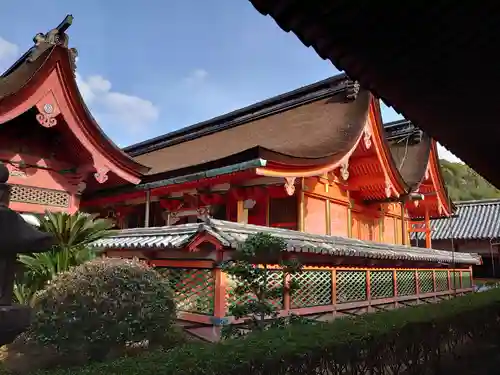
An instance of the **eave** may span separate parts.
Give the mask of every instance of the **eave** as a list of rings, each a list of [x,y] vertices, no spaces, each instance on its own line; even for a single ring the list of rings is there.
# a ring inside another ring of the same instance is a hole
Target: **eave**
[[[444,180],[442,176],[438,155],[437,146],[436,142],[432,141],[426,170],[423,178],[415,193],[423,194],[424,199],[421,201],[407,202],[407,206],[411,219],[419,219],[425,217],[425,210],[431,218],[444,217],[448,217],[452,215],[454,211],[454,207],[449,198]]]
[[[57,116],[61,115],[71,131],[79,141],[92,156],[96,173],[100,174],[102,178],[110,171],[128,182],[135,184],[139,183],[143,174],[148,172],[149,168],[137,163],[117,147],[113,143],[102,131],[90,113],[83,100],[78,89],[71,64],[68,49],[60,46],[53,46],[37,58],[44,61],[26,80],[15,92],[11,92],[0,99],[0,125],[18,116],[31,108],[36,107],[42,112],[45,105],[50,105],[53,110],[54,122],[46,126],[57,126]],[[24,62],[24,64],[36,64],[36,60],[32,62]]]
[[[358,258],[381,259],[395,261],[402,260],[435,263],[472,265],[481,263],[481,258],[477,254],[463,253],[453,253],[448,251],[379,243],[335,236],[314,234],[284,229],[237,223],[213,219],[209,219],[203,223],[197,224],[187,224],[154,228],[138,228],[121,230],[112,236],[94,242],[91,246],[106,250],[131,250],[138,249],[148,251],[152,250],[166,252],[175,249],[193,249],[192,243],[200,238],[199,234],[208,234],[218,244],[217,248],[227,250],[238,250],[247,237],[252,234],[264,232],[282,239],[285,243],[287,252],[326,256],[337,256]]]
[[[258,168],[266,165],[266,161],[262,159],[256,159],[248,161],[226,166],[184,175],[168,178],[134,186],[128,186],[105,190],[95,193],[89,196],[84,196],[80,206],[96,206],[116,203],[145,196],[146,191],[150,191],[150,196],[155,196],[166,195],[173,192],[217,184],[236,181],[243,181],[257,176],[255,170]]]
[[[172,146],[215,133],[231,129],[262,118],[275,115],[315,101],[317,101],[348,90],[348,77],[344,74],[339,74],[332,77],[271,98],[211,119],[173,131],[169,133],[125,147],[123,151],[132,156],[136,156],[156,151],[163,148]]]
[[[360,90],[358,85],[341,74],[311,85],[289,92],[217,118],[162,136],[160,140],[152,140],[135,150],[137,160],[152,167],[150,174],[168,173],[177,169],[189,167],[222,159],[249,149],[259,148],[272,156],[262,158],[286,165],[324,165],[336,162],[351,149],[363,128],[369,101],[370,93],[365,90]]]

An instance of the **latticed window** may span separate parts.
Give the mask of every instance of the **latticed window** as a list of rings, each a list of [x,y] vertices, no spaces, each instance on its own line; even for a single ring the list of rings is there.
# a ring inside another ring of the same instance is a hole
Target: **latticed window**
[[[232,306],[241,304],[246,303],[253,300],[256,300],[256,296],[254,294],[250,294],[243,296],[236,295],[235,290],[239,282],[234,278],[228,275],[227,296],[227,305],[226,309],[228,313]],[[283,283],[284,279],[283,272],[279,270],[269,270],[266,274],[266,276],[262,276],[262,278],[267,277],[268,285],[269,289],[279,288],[283,291]],[[281,310],[283,307],[283,298],[281,297],[273,300],[266,301],[273,305],[276,309]]]
[[[292,275],[292,279],[298,284],[298,289],[294,290],[291,296],[291,308],[298,308],[318,306],[331,305],[332,303],[332,271],[312,270]]]
[[[396,271],[397,285],[398,296],[408,296],[416,294],[416,280],[414,271]]]
[[[347,302],[362,301],[366,300],[366,271],[337,271],[336,289],[337,293],[337,302],[342,303]]]
[[[178,310],[188,312],[212,315],[214,310],[214,281],[211,269],[172,268],[159,268],[156,270],[169,279],[170,283]]]
[[[54,190],[13,184],[11,187],[10,202],[18,202],[34,204],[57,207],[62,207],[67,208],[70,204],[70,194],[64,191]]]
[[[420,293],[432,293],[434,290],[433,272],[428,270],[423,270],[425,271],[418,271],[419,279],[419,283]]]
[[[295,230],[297,229],[298,207],[296,194],[295,196],[280,198],[270,198],[269,203],[269,226],[273,227],[277,227]]]
[[[459,289],[461,288],[460,277],[460,272],[458,271],[451,271],[450,276],[451,285],[451,289]]]
[[[471,288],[472,286],[472,276],[470,271],[463,271],[462,274],[462,288]]]
[[[371,298],[376,299],[394,297],[394,292],[393,271],[370,271],[370,288]]]
[[[436,285],[436,291],[438,292],[442,291],[446,291],[450,289],[449,287],[448,278],[448,271],[435,271]]]

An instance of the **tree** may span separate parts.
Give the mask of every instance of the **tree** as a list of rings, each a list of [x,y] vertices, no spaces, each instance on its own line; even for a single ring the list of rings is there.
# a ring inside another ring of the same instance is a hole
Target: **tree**
[[[53,234],[56,239],[56,244],[45,252],[31,255],[20,255],[19,260],[25,270],[21,278],[16,282],[14,288],[14,294],[18,302],[26,304],[30,303],[32,298],[37,291],[42,289],[46,284],[58,274],[94,258],[96,253],[88,246],[93,242],[109,234],[113,224],[110,220],[99,218],[95,215],[79,212],[72,214],[47,212],[44,216],[39,217],[40,230]]]
[[[440,163],[444,180],[450,197],[452,201],[457,201],[476,200],[492,198],[500,198],[500,190],[497,189],[469,167],[464,164],[450,162],[446,160],[440,160]]]
[[[224,326],[223,336],[227,338],[244,335],[248,331],[261,331],[273,326],[290,323],[290,319],[276,319],[278,315],[278,310],[273,302],[282,299],[286,290],[290,294],[299,286],[291,279],[291,275],[301,271],[301,264],[295,259],[288,259],[283,256],[287,245],[283,239],[264,233],[258,233],[249,236],[235,255],[234,260],[222,263],[222,268],[234,282],[231,298],[238,302],[230,303],[229,312],[235,319],[244,319],[244,324],[238,326],[234,325]],[[277,262],[280,266],[281,283],[271,283],[271,271],[268,266]],[[292,320],[296,318],[292,316]]]

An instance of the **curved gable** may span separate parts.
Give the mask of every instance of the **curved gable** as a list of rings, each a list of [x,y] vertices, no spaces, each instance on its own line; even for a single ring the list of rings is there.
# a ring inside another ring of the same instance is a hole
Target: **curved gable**
[[[116,175],[121,180],[135,184],[139,183],[143,174],[150,170],[131,158],[117,147],[102,131],[90,113],[83,100],[77,87],[74,70],[74,59],[76,51],[67,47],[67,35],[62,33],[58,39],[54,39],[54,35],[59,33],[57,28],[44,35],[40,34],[35,38],[36,44],[15,63],[0,79],[0,125],[17,117],[33,108],[37,110],[36,118],[40,125],[49,128],[65,127],[91,156],[91,161],[86,165],[79,172],[85,175],[93,174],[97,182],[102,183],[107,182],[109,173]]]
[[[426,210],[428,213],[428,217],[435,218],[450,216],[453,212],[454,208],[449,198],[442,174],[438,154],[436,141],[431,140],[430,152],[423,178],[420,184],[414,192],[421,194],[423,198],[422,202],[416,201],[407,203],[407,207],[411,217],[416,218],[422,218],[426,216]]]
[[[346,170],[349,172],[343,176],[343,172],[342,167],[339,173],[348,190],[352,191],[360,200],[369,201],[380,201],[396,199],[403,195],[408,191],[408,187],[398,170],[392,156],[385,136],[381,118],[380,109],[378,100],[371,96],[368,115],[366,120],[362,142],[360,142],[350,158]]]

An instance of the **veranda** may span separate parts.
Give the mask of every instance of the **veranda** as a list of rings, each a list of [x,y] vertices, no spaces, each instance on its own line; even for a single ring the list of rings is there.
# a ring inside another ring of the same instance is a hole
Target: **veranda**
[[[299,288],[289,295],[285,292],[283,300],[273,302],[282,315],[296,314],[319,320],[329,320],[341,315],[354,315],[379,310],[384,310],[426,302],[434,302],[473,291],[472,265],[481,263],[480,257],[476,255],[377,243],[339,237],[309,234],[295,231],[213,220],[204,223],[154,228],[127,229],[93,244],[99,248],[105,249],[108,256],[131,257],[140,257],[170,276],[179,312],[178,318],[181,325],[192,334],[211,341],[219,339],[220,327],[229,323],[238,323],[229,314],[230,306],[239,302],[232,293],[233,283],[219,267],[221,261],[230,260],[232,255],[251,233],[266,232],[285,239],[290,256],[296,256],[304,266],[303,271],[291,276],[298,281]],[[269,282],[281,285],[288,282],[278,267],[274,265],[270,272]]]

